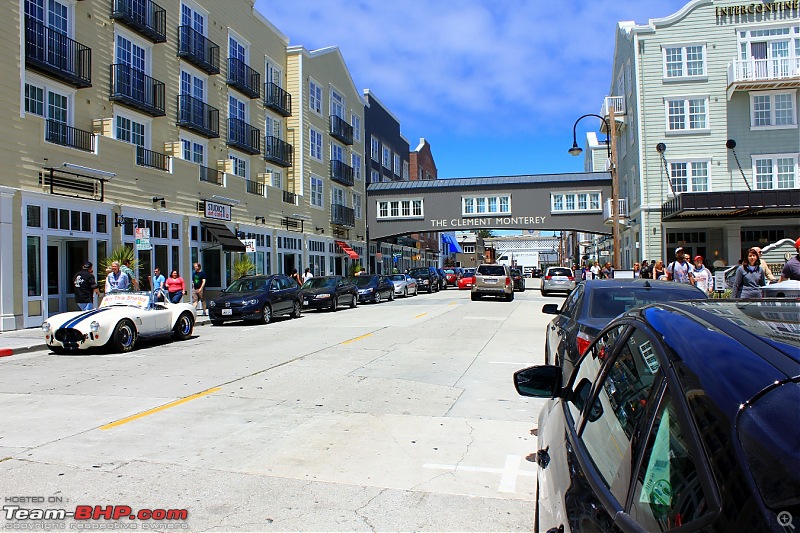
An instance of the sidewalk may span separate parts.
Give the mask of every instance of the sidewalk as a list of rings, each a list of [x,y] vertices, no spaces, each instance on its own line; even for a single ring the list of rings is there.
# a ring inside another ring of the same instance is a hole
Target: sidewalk
[[[4,332],[0,332],[0,357],[16,354],[28,353],[32,352],[43,351],[48,349],[44,342],[44,335],[40,327]],[[209,316],[197,316],[195,327],[209,324]]]

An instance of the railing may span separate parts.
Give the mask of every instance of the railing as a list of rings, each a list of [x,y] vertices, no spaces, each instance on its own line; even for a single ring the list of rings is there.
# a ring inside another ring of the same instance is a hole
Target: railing
[[[171,156],[146,149],[141,146],[137,146],[136,163],[138,165],[152,168],[164,171],[170,171]]]
[[[276,137],[268,136],[265,138],[264,159],[284,167],[288,167],[292,165],[293,157],[293,146]]]
[[[332,204],[331,207],[331,223],[343,226],[354,227],[355,225],[355,210],[342,205]]]
[[[285,203],[295,205],[297,205],[297,195],[294,193],[287,191],[284,190],[282,199],[284,204]]]
[[[120,21],[129,27],[137,31],[155,43],[161,43],[167,41],[166,28],[166,10],[151,0],[114,0],[113,9],[110,18]]]
[[[330,115],[330,135],[336,138],[347,145],[353,145],[353,127],[343,119],[335,115]]]
[[[264,196],[265,185],[259,182],[248,180],[246,180],[246,191],[251,194],[255,194],[260,196]]]
[[[265,85],[265,90],[264,103],[265,107],[269,108],[277,112],[283,116],[290,116],[292,113],[292,104],[291,95],[283,89],[274,83],[268,81]]]
[[[95,135],[93,133],[75,128],[54,120],[48,119],[46,125],[46,131],[45,140],[52,143],[90,152],[94,152]]]
[[[79,88],[91,87],[91,48],[71,39],[66,35],[48,27],[43,23],[31,17],[25,16],[25,60],[27,65],[48,73]]]
[[[223,180],[223,174],[216,169],[200,166],[199,169],[199,177],[200,181],[215,184],[220,186],[224,185]]]
[[[621,220],[629,218],[628,204],[628,200],[624,198],[619,198],[621,199],[617,199],[618,213],[618,220]],[[603,212],[604,214],[604,219],[607,221],[613,219],[613,212],[612,207],[613,203],[613,199],[606,199]]]
[[[260,153],[260,130],[248,124],[240,119],[228,118],[228,145],[238,148],[252,155]]]
[[[756,59],[752,58],[746,60],[734,59],[728,66],[728,85],[739,82],[768,81],[773,81],[791,78],[800,78],[800,57],[793,58]]]
[[[244,94],[251,98],[258,98],[260,95],[260,74],[256,71],[248,66],[245,62],[235,58],[228,58],[227,79],[227,84],[237,89]]]
[[[185,59],[204,71],[210,74],[217,74],[220,72],[219,63],[219,46],[189,26],[179,26],[179,45],[177,55]]]
[[[353,168],[341,161],[335,160],[330,160],[330,177],[332,180],[347,186],[353,186],[354,182],[354,177]]]
[[[210,138],[215,138],[219,137],[219,110],[190,95],[185,94],[178,96],[178,116],[177,125],[182,126],[193,131]]]
[[[111,92],[110,99],[130,106],[154,116],[165,116],[165,87],[164,83],[148,76],[143,72],[123,64],[111,64]]]
[[[601,111],[601,115],[605,117],[609,116],[611,107],[613,108],[615,115],[623,115],[626,113],[625,100],[625,96],[605,96],[603,104]]]

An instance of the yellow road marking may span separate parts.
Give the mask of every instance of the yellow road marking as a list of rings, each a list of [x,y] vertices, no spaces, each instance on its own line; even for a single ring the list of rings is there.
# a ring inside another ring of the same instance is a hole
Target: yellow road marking
[[[455,302],[452,302],[449,304],[450,306],[457,305],[457,302],[453,301]]]
[[[372,336],[372,333],[369,333],[364,335],[344,341],[340,344],[347,344],[353,342]]]
[[[164,410],[187,402],[215,392],[221,390],[221,387],[215,387],[205,391],[192,395],[183,398],[155,408],[124,418],[100,427],[101,430],[108,430],[144,417]]]
[[[414,317],[415,319],[420,318],[428,314],[427,312],[425,313],[423,313]]]

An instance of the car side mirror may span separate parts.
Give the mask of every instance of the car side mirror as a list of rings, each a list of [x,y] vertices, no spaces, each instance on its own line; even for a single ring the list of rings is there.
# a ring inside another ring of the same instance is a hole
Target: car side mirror
[[[542,309],[542,313],[544,314],[559,315],[560,313],[559,307],[558,304],[545,304]]]
[[[552,365],[542,365],[530,367],[517,371],[514,375],[514,385],[519,395],[540,398],[553,398],[559,396],[562,376],[561,367]]]

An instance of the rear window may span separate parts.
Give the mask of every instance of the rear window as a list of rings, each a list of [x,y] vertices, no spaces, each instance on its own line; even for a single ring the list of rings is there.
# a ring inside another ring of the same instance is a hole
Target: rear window
[[[594,288],[588,292],[589,297],[584,299],[584,314],[594,318],[602,318],[611,319],[633,308],[655,303],[691,299],[699,299],[705,297],[704,293],[689,285],[674,284],[667,287],[624,287]],[[588,313],[586,313],[586,305],[588,305]]]
[[[484,276],[505,276],[505,268],[501,265],[482,265],[477,268],[477,273]]]
[[[429,276],[430,272],[429,269],[411,269],[409,273],[410,276],[415,277],[420,277]]]
[[[572,271],[566,268],[552,268],[548,270],[547,275],[552,276],[564,276],[568,277],[573,275]]]

